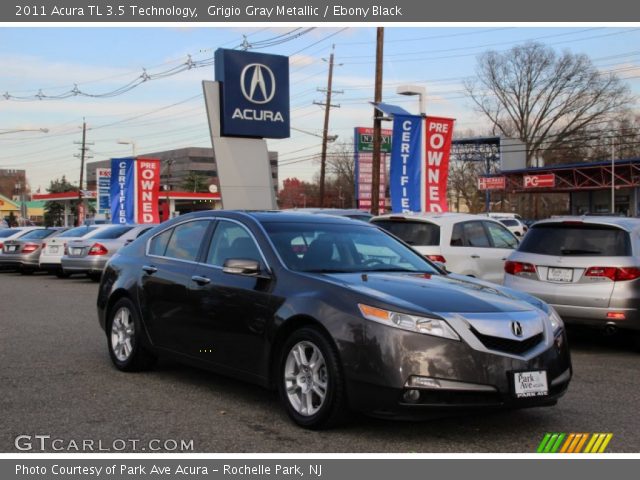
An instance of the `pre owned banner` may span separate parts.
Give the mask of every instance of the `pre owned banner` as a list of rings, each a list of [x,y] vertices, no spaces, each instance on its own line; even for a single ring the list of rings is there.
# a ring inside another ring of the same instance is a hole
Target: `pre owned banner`
[[[393,133],[392,154],[390,173],[390,190],[392,210],[393,213],[421,211],[421,193],[422,123],[422,117],[416,116],[394,116]]]
[[[390,187],[393,212],[444,212],[448,210],[447,197],[447,189],[448,171],[454,119],[434,117],[422,117],[407,115],[395,115],[394,122],[392,149]]]
[[[137,197],[136,220],[138,224],[159,223],[159,208],[158,210],[159,198],[160,170],[160,161],[156,159],[143,159],[141,158],[136,161],[136,191]]]
[[[423,172],[425,182],[424,201],[424,211],[429,212],[444,212],[448,210],[447,199],[447,185],[450,151],[454,119],[435,117],[425,117],[426,146],[425,148],[426,158],[425,169]]]
[[[112,223],[117,224],[128,224],[135,223],[135,186],[134,177],[135,173],[134,158],[111,159],[111,186],[110,190],[111,198],[111,215]]]

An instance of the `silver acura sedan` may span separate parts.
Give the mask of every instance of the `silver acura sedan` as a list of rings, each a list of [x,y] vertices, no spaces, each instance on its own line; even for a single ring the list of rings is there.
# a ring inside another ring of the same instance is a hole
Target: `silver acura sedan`
[[[640,219],[616,217],[562,217],[545,220],[533,225],[515,252],[510,255],[505,265],[505,286],[531,294],[552,305],[567,324],[581,324],[604,328],[611,334],[618,328],[640,331],[640,317],[638,313],[640,302]]]

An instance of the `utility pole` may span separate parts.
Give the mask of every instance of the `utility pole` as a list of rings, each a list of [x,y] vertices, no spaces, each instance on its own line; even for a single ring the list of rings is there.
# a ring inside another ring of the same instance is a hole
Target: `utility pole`
[[[323,128],[320,177],[319,194],[319,206],[324,208],[325,192],[325,176],[326,168],[327,146],[329,138],[328,134],[330,110],[332,107],[339,108],[340,104],[332,105],[331,102],[332,93],[344,93],[341,91],[332,92],[332,85],[334,61],[334,55],[335,45],[332,45],[332,49],[329,60],[329,67],[327,87],[326,89],[318,89],[318,91],[325,92],[326,96],[325,103],[317,102],[314,101],[315,104],[325,107],[324,126]]]
[[[381,113],[374,107],[374,131],[373,146],[372,169],[371,211],[373,215],[379,215],[379,210],[380,171],[381,151]],[[383,58],[384,27],[377,27],[376,58],[375,86],[374,101],[376,104],[382,101]]]
[[[92,158],[91,156],[87,156],[86,152],[88,149],[86,141],[86,122],[84,118],[83,119],[82,141],[80,143],[74,142],[76,144],[80,144],[80,154],[76,154],[73,156],[81,158],[81,164],[78,194],[78,214],[76,220],[76,226],[80,226],[82,223],[80,218],[85,216],[87,211],[86,207],[82,192],[83,192],[84,171],[86,158]],[[93,146],[93,143],[89,144]]]
[[[614,138],[612,134],[611,141],[611,213],[615,216],[615,160],[614,162],[615,156],[615,151]]]
[[[169,193],[171,188],[170,184],[172,179],[172,174],[171,169],[174,159],[170,158],[166,160],[167,168],[167,175],[165,187],[166,200],[166,207],[167,217],[165,220],[171,219],[171,206]]]

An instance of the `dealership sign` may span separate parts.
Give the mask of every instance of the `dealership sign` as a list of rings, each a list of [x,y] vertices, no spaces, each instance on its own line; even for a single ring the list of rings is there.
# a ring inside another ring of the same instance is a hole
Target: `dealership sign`
[[[111,202],[111,221],[115,224],[153,223],[159,223],[158,205],[160,166],[160,161],[156,159],[144,159],[123,158],[111,160],[111,182],[110,186]]]
[[[478,190],[504,190],[506,187],[506,177],[502,176],[498,176],[494,177],[478,177]]]
[[[356,127],[354,131],[354,154],[356,177],[356,196],[358,208],[363,209],[370,210],[372,206],[373,154],[373,129],[365,127]],[[384,210],[385,206],[388,154],[391,150],[391,142],[392,130],[382,128],[381,133],[382,140],[381,149],[379,191],[379,209]]]
[[[103,215],[110,211],[110,200],[111,168],[97,168],[96,171],[97,197],[97,214]]]
[[[555,187],[555,174],[550,174],[528,175],[523,175],[523,188],[546,188]]]
[[[391,164],[390,186],[392,209],[393,213],[404,212],[443,212],[448,210],[447,199],[447,184],[451,142],[454,119],[435,117],[424,117],[409,115],[394,115],[394,121]]]
[[[288,138],[290,134],[289,58],[284,56],[224,49],[218,49],[215,53],[215,80],[221,84],[220,91],[221,104],[220,108],[221,132],[223,136],[255,137],[260,138]]]

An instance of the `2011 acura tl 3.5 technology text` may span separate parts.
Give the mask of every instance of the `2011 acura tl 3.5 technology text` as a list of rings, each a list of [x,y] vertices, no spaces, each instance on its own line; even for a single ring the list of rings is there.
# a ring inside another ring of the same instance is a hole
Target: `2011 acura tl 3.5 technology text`
[[[280,212],[207,211],[181,216],[149,231],[112,258],[104,270],[98,297],[99,322],[106,333],[109,354],[116,367],[125,372],[150,368],[158,355],[168,354],[187,362],[278,390],[286,411],[297,424],[311,429],[333,426],[351,409],[379,416],[413,417],[434,411],[483,407],[523,407],[553,405],[565,393],[572,375],[570,356],[562,321],[551,307],[531,296],[474,279],[442,271],[398,239],[375,226],[338,217]]]

